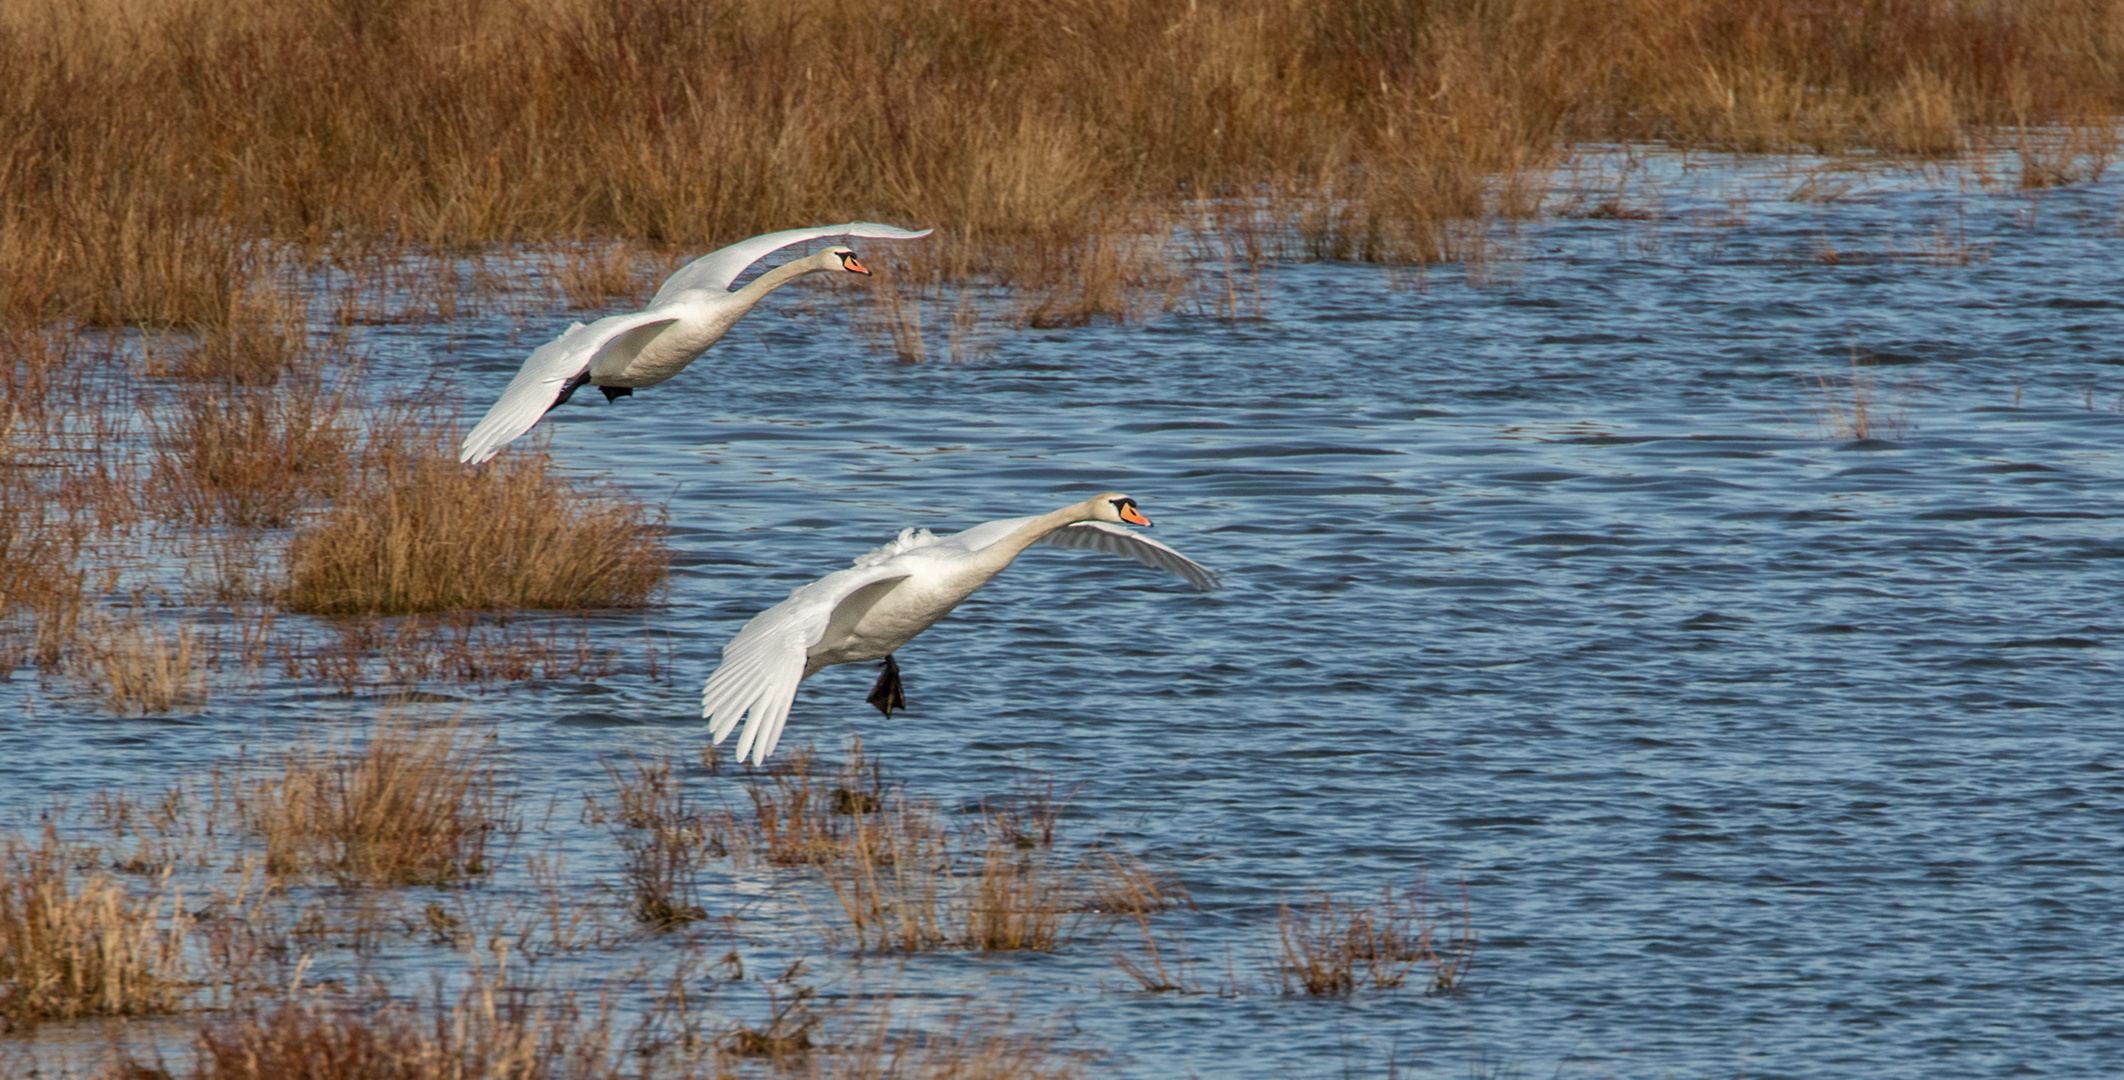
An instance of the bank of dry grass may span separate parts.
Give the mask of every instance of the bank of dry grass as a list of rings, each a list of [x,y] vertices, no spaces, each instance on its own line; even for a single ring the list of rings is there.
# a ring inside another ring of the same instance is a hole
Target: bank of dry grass
[[[2062,0],[1976,5],[1937,0],[1680,0],[1288,3],[1283,0],[1055,0],[941,4],[926,0],[809,0],[805,3],[565,0],[351,4],[328,0],[92,0],[8,6],[0,22],[0,258],[0,313],[37,320],[225,326],[282,262],[379,242],[457,247],[609,237],[692,251],[770,229],[857,216],[941,226],[937,240],[910,252],[919,270],[986,274],[1023,292],[1051,296],[1040,319],[1093,314],[1158,281],[1154,260],[1115,247],[1194,220],[1185,201],[1237,197],[1297,230],[1317,254],[1406,261],[1455,255],[1455,219],[1530,211],[1560,144],[1637,138],[1743,151],[1880,149],[1936,157],[1994,135],[2010,145],[2037,124],[2077,127],[2091,153],[2109,152],[2108,122],[2124,105],[2124,14],[2115,3]],[[2078,169],[2038,139],[2024,183],[2052,183]],[[571,293],[633,288],[628,270],[587,266]]]

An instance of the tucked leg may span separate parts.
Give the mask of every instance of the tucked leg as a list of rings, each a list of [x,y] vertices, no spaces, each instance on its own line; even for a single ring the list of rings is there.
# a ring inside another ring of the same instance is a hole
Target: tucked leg
[[[634,387],[601,386],[599,388],[609,402],[624,396],[633,396]]]
[[[894,710],[907,708],[897,664],[893,656],[889,655],[884,660],[881,673],[866,700],[881,711],[888,719]]]

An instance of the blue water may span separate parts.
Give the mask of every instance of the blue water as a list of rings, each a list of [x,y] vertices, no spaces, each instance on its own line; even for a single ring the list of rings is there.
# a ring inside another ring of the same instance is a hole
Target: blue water
[[[1652,220],[1560,218],[1501,232],[1476,274],[1289,262],[1272,267],[1258,319],[1181,312],[1143,325],[997,331],[974,362],[901,364],[838,315],[848,292],[776,299],[682,377],[612,405],[582,394],[547,424],[560,463],[668,505],[677,568],[663,604],[588,622],[631,659],[614,677],[466,696],[526,806],[609,791],[601,758],[636,750],[694,760],[699,683],[745,618],[912,524],[944,531],[1124,490],[1158,522],[1153,535],[1223,573],[1229,588],[1207,596],[1126,560],[1040,548],[901,653],[910,710],[885,722],[866,703],[869,667],[833,668],[803,685],[783,744],[834,750],[853,731],[915,792],[950,803],[1008,794],[1037,774],[1070,791],[1068,840],[1120,842],[1179,874],[1196,903],[1156,924],[1184,939],[1206,994],[1141,994],[1112,961],[1137,932],[1088,925],[1056,955],[935,953],[860,963],[807,931],[832,913],[803,873],[712,864],[702,891],[756,971],[807,955],[822,995],[1003,1003],[1095,1073],[1133,1077],[1544,1074],[1790,1077],[2101,1076],[2124,1054],[2124,698],[2117,681],[2124,622],[2124,263],[2116,258],[2124,181],[2031,194],[1878,176],[1833,203],[1782,201],[1797,181],[1762,166],[1664,160],[1631,192]],[[16,813],[111,783],[147,788],[318,718],[366,717],[382,706],[276,680],[217,695],[203,716],[123,721],[21,675],[0,690],[0,799]],[[1278,905],[1318,888],[1368,895],[1417,875],[1467,891],[1481,950],[1463,993],[1367,990],[1337,1001],[1283,995],[1272,972]],[[366,340],[374,378],[412,378],[441,364],[474,415],[568,313],[379,329]],[[533,823],[518,848],[565,847],[583,880],[614,880],[608,833],[562,812]],[[546,969],[583,986],[658,953],[658,939],[638,936]],[[1840,432],[1825,399],[1850,404],[1854,377],[1871,393],[1871,439]],[[462,961],[410,941],[388,959],[403,974]],[[735,779],[689,769],[703,799],[745,802]],[[707,998],[758,1019],[749,990],[702,984]],[[638,661],[645,641],[670,652],[653,679]],[[530,887],[506,872],[485,888],[495,898]]]

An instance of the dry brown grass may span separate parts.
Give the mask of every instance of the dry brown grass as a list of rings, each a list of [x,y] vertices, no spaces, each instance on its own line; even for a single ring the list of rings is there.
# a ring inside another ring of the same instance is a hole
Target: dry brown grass
[[[386,715],[374,722],[359,746],[341,745],[295,749],[281,757],[277,772],[236,778],[232,801],[247,826],[265,841],[267,871],[281,876],[321,869],[348,884],[450,884],[487,872],[486,843],[504,814],[491,774],[463,729],[453,722],[422,724],[406,717]]]
[[[930,1030],[909,1030],[893,1025],[889,1003],[871,1003],[874,1020],[828,1025],[807,1009],[808,990],[775,1005],[770,1021],[758,1027],[736,1026],[712,1041],[687,1038],[660,1040],[646,1030],[621,1036],[610,1008],[587,1008],[563,992],[501,987],[494,976],[474,973],[473,985],[449,1000],[439,991],[413,1000],[393,1000],[376,991],[341,1001],[292,999],[242,1007],[201,1024],[186,1074],[199,1080],[604,1080],[653,1076],[687,1080],[766,1074],[800,1080],[1060,1080],[1080,1074],[1073,1062],[1052,1050],[1046,1039],[1011,1030],[1007,1016],[948,1016]],[[121,1056],[104,1075],[109,1080],[171,1075],[168,1065]],[[685,1008],[665,1001],[656,1019],[675,1027],[688,1026]]]
[[[1909,400],[1915,389],[1915,381],[1892,382],[1884,401],[1874,367],[1863,365],[1855,353],[1850,366],[1843,375],[1816,374],[1812,385],[1813,413],[1818,430],[1828,438],[1847,441],[1877,438],[1900,441],[1916,428],[1909,415]]]
[[[312,646],[306,632],[282,633],[271,645],[289,679],[310,679],[348,695],[377,686],[405,688],[441,681],[482,687],[523,681],[596,680],[619,670],[619,650],[593,645],[586,627],[548,623],[541,627],[502,616],[491,620],[460,612],[433,618],[410,616],[390,621],[377,616],[346,616],[327,625],[324,639]]]
[[[148,499],[164,516],[203,525],[225,524],[254,528],[284,528],[343,489],[349,477],[353,433],[346,417],[346,389],[311,376],[266,389],[250,388],[226,379],[189,384],[176,396],[176,417],[165,426],[157,416],[150,421],[157,454],[148,482]]]
[[[287,606],[293,611],[324,614],[383,614],[520,608],[579,609],[637,606],[646,604],[663,582],[669,565],[660,526],[649,506],[615,493],[592,493],[562,475],[542,453],[517,452],[481,468],[465,468],[456,459],[449,434],[393,413],[374,420],[360,466],[320,521],[299,533],[290,544]]]
[[[74,664],[77,676],[101,694],[111,711],[121,714],[149,714],[204,707],[209,697],[211,671],[218,663],[218,639],[214,634],[180,622],[170,623],[134,616],[114,618],[99,612],[90,614]]]
[[[1430,969],[1429,991],[1450,992],[1462,987],[1477,948],[1464,884],[1458,910],[1431,895],[1425,877],[1419,876],[1410,890],[1397,894],[1391,885],[1383,888],[1376,905],[1339,901],[1328,891],[1315,892],[1302,910],[1282,905],[1278,922],[1283,959],[1279,967],[1286,994],[1296,986],[1312,996],[1352,993],[1361,984],[1382,989],[1404,986],[1411,970],[1420,962]]]
[[[937,241],[905,255],[912,276],[987,274],[1027,295],[1031,322],[1068,321],[1163,305],[1170,262],[1156,250],[1175,227],[1222,229],[1220,200],[1248,200],[1322,256],[1398,260],[1452,258],[1478,243],[1452,221],[1531,212],[1560,145],[1583,140],[1652,139],[1739,151],[1883,149],[1928,157],[2046,125],[2063,125],[2105,155],[2124,96],[2124,18],[2113,4],[2060,0],[1978,6],[1941,0],[1682,0],[1286,3],[1281,0],[1067,0],[950,4],[919,0],[812,0],[806,3],[561,0],[347,4],[329,0],[91,0],[71,5],[14,4],[0,15],[0,312],[18,320],[235,326],[240,298],[271,294],[284,264],[384,243],[467,247],[622,237],[668,251],[702,249],[776,227],[863,216],[942,226]],[[581,258],[560,285],[577,302],[639,290],[629,256]],[[2045,184],[2075,172],[2037,161],[2023,181]]]
[[[625,855],[622,869],[636,920],[655,928],[667,928],[708,918],[706,911],[699,903],[695,873],[712,850],[704,819],[689,805],[682,778],[674,775],[669,761],[646,762],[630,757],[626,770],[609,761],[604,766],[613,783],[616,799],[611,805],[594,807],[597,817],[620,825],[615,837]]]
[[[55,824],[48,820],[39,843],[31,845],[12,835],[0,838],[0,1032],[38,1021],[172,1012],[183,1006],[191,992],[184,971],[185,936],[190,924],[181,893],[169,887],[166,872],[138,888],[104,873],[91,872],[77,879],[73,865],[78,853],[61,840]]]
[[[574,1080],[618,1080],[623,1074],[613,1058],[609,1017],[599,1014],[586,1015],[563,995],[506,991],[483,977],[452,1001],[438,990],[426,1001],[392,1002],[379,993],[340,1003],[294,1000],[249,1006],[207,1021],[197,1034],[190,1077],[200,1080],[538,1080],[565,1076]],[[112,1071],[118,1076],[134,1075],[120,1070],[146,1068],[128,1060]]]

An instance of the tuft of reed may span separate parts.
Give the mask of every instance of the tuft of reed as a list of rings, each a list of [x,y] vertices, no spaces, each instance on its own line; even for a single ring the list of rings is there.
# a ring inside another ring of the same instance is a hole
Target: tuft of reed
[[[123,715],[163,713],[180,708],[198,709],[205,706],[210,692],[209,672],[218,662],[218,639],[181,622],[167,628],[156,621],[134,617],[117,619],[92,611],[81,636],[82,654],[74,660],[75,675],[95,688],[113,712]]]
[[[653,928],[670,928],[709,917],[699,902],[695,873],[710,850],[704,820],[688,806],[682,779],[674,775],[669,761],[646,763],[630,756],[628,772],[608,761],[604,764],[618,797],[615,805],[601,815],[621,826],[616,838],[624,854],[623,873],[631,900],[631,910],[638,921]]]
[[[610,1018],[602,1013],[586,1015],[562,996],[507,991],[485,976],[450,1001],[439,987],[426,1001],[393,1002],[379,992],[341,1003],[289,999],[244,1007],[204,1022],[197,1035],[190,1074],[196,1080],[422,1080],[434,1076],[457,1080],[615,1080],[624,1075],[612,1060]]]
[[[190,924],[180,892],[169,887],[166,870],[138,890],[107,874],[93,872],[77,880],[72,869],[78,854],[60,838],[56,825],[49,817],[35,846],[13,836],[0,837],[0,1032],[47,1020],[67,1020],[90,1016],[126,1016],[173,1012],[183,1007],[191,992],[184,967],[186,934]]]
[[[466,468],[456,461],[448,433],[416,424],[405,414],[392,414],[374,423],[361,465],[320,521],[298,533],[289,546],[288,609],[319,614],[383,614],[524,608],[577,609],[642,606],[656,593],[669,569],[660,525],[647,506],[616,493],[587,491],[560,474],[545,455],[519,449],[480,468]]]
[[[1419,875],[1412,887],[1398,895],[1391,885],[1383,887],[1375,905],[1339,900],[1326,890],[1315,892],[1302,910],[1281,905],[1278,921],[1283,960],[1279,966],[1285,993],[1292,993],[1294,985],[1310,995],[1335,995],[1353,992],[1362,983],[1381,989],[1402,987],[1416,964],[1426,964],[1431,974],[1428,991],[1453,992],[1462,986],[1473,961],[1477,940],[1473,933],[1465,883],[1458,911],[1430,895],[1426,877]]]
[[[485,853],[489,836],[499,826],[502,810],[491,772],[454,722],[422,724],[402,716],[384,716],[372,724],[359,748],[343,745],[294,749],[282,756],[277,773],[238,777],[231,795],[245,825],[264,840],[268,873],[284,876],[320,869],[349,884],[454,884],[488,871]]]
[[[1900,441],[1915,427],[1909,416],[1907,399],[1915,384],[1907,383],[1898,386],[1891,400],[1881,401],[1872,367],[1863,364],[1855,351],[1847,375],[1839,376],[1818,374],[1813,378],[1812,410],[1817,427],[1826,437],[1845,441],[1878,438]]]

